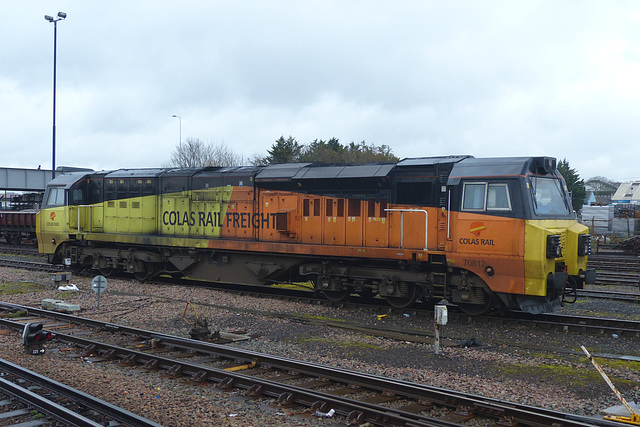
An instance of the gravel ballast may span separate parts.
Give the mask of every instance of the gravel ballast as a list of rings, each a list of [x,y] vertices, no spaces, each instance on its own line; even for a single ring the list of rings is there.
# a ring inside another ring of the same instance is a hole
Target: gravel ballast
[[[435,356],[433,345],[392,340],[277,316],[284,313],[304,318],[351,322],[373,327],[394,327],[433,332],[433,320],[393,314],[379,320],[378,313],[355,309],[342,309],[271,299],[261,299],[199,288],[146,284],[133,280],[110,279],[97,309],[97,295],[91,290],[91,277],[73,277],[79,291],[60,291],[53,284],[48,274],[0,267],[1,289],[28,289],[25,293],[2,292],[2,301],[39,307],[43,299],[58,299],[82,307],[81,316],[186,337],[191,326],[184,320],[193,320],[195,308],[199,317],[208,319],[212,329],[224,331],[243,330],[258,337],[231,344],[241,348],[396,378],[580,415],[597,416],[606,408],[621,404],[579,348],[582,344],[593,354],[640,356],[638,338],[538,330],[527,325],[521,326],[452,322],[441,328],[441,337],[458,342],[473,338],[481,345],[473,347],[446,346]],[[81,357],[72,357],[72,351],[51,351],[43,356],[29,356],[24,353],[21,336],[4,330],[0,335],[0,357],[62,382],[167,426],[219,425],[232,426],[265,426],[334,425],[335,420],[295,414],[296,409],[280,408],[266,400],[245,399],[239,392],[223,392],[210,385],[198,385],[183,379],[175,380],[134,368],[123,368],[114,363],[89,363]],[[640,401],[640,362],[596,357],[628,402]],[[563,313],[639,320],[637,304],[583,299],[562,309]]]

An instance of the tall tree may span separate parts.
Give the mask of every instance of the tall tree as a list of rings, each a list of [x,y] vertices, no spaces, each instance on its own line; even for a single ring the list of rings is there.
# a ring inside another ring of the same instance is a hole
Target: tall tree
[[[583,208],[582,207],[584,203],[586,195],[586,190],[584,182],[579,176],[576,170],[570,167],[569,163],[565,158],[564,160],[559,161],[557,166],[558,170],[564,178],[571,196],[573,208],[576,212]]]
[[[182,143],[177,145],[171,156],[170,166],[177,167],[191,167],[214,166],[236,166],[240,164],[240,158],[227,146],[223,143],[204,143],[201,139],[189,137]]]
[[[286,139],[282,136],[277,139],[268,152],[268,156],[263,159],[263,164],[276,164],[294,162],[299,161],[300,155],[303,147],[298,143],[296,139],[290,136]]]
[[[339,142],[338,138],[332,138],[328,141],[326,141],[317,139],[304,146],[300,157],[300,161],[317,161],[327,163],[337,163],[341,162],[345,149]]]
[[[390,147],[386,145],[374,146],[376,145],[367,145],[364,140],[358,144],[351,142],[346,148],[345,161],[351,163],[357,163],[357,164],[382,161],[397,161],[399,160],[393,153]]]
[[[605,177],[600,176],[596,176],[589,179],[584,184],[592,189],[595,195],[607,197],[611,198],[615,193],[620,186],[620,182],[616,182],[609,179]]]
[[[272,146],[267,157],[260,159],[254,159],[253,164],[267,164],[293,162],[311,162],[315,161],[327,163],[344,163],[359,164],[383,161],[397,161],[398,159],[393,153],[389,146],[383,145],[379,146],[368,145],[363,141],[357,144],[353,142],[346,146],[341,144],[337,138],[332,138],[327,141],[317,139],[306,145],[301,145],[292,137],[285,139],[281,136]]]

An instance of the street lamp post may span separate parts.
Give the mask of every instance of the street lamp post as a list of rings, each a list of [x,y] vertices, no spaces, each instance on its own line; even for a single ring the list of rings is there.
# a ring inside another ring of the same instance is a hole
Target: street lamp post
[[[181,148],[181,116],[176,115],[172,115],[173,118],[179,118],[179,145]]]
[[[47,15],[44,16],[45,20],[54,23],[54,50],[53,73],[53,118],[52,141],[52,177],[55,177],[55,163],[56,141],[56,70],[57,48],[57,22],[66,18],[67,14],[63,12],[58,12],[57,17],[55,18],[51,16]]]

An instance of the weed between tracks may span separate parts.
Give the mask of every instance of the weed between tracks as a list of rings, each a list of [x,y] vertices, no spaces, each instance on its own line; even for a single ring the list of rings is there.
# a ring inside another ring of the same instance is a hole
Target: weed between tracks
[[[585,357],[584,360],[587,365],[547,364],[540,364],[535,366],[523,364],[499,365],[493,368],[500,375],[510,378],[516,377],[527,378],[533,378],[542,382],[561,383],[574,388],[578,388],[587,384],[605,384],[600,374],[596,371]],[[626,385],[632,387],[636,385],[635,381],[628,379],[618,377],[615,371],[622,370],[629,370],[640,374],[640,369],[635,362],[614,360],[609,360],[598,358],[598,362],[603,368],[609,377],[616,386]]]
[[[0,283],[0,295],[5,295],[22,294],[34,292],[40,292],[45,291],[48,289],[46,285],[30,282],[7,282],[5,283]]]

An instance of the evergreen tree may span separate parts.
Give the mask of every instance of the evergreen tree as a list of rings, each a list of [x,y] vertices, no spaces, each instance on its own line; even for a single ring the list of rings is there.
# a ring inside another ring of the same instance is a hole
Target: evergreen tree
[[[342,159],[345,148],[339,142],[338,138],[332,138],[328,141],[320,140],[317,139],[305,146],[304,146],[300,161],[317,161],[325,163],[336,163],[345,162]]]
[[[558,162],[557,168],[566,181],[567,187],[571,195],[573,209],[578,212],[582,207],[584,203],[586,195],[586,190],[584,182],[579,176],[579,175],[575,169],[571,168],[567,160],[565,159]]]
[[[290,136],[286,139],[282,136],[277,139],[268,152],[268,156],[263,159],[263,164],[275,164],[295,162],[300,161],[301,152],[303,147],[298,143],[296,139]]]

